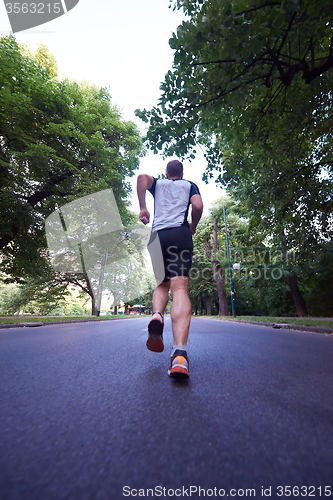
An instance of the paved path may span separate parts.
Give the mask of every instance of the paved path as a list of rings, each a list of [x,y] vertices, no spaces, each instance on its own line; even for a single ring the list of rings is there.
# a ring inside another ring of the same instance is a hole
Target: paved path
[[[147,318],[120,321],[43,326],[38,328],[0,330],[0,421],[1,425],[0,500],[92,500],[142,497],[157,498],[202,498],[241,497],[264,498],[262,487],[274,498],[295,498],[282,495],[278,486],[304,486],[302,498],[315,498],[324,497],[325,487],[333,485],[333,337],[236,323],[199,319],[192,320],[189,348],[191,375],[190,382],[177,382],[167,378],[171,340],[170,319],[166,322],[166,350],[161,354],[150,353],[145,347]]]

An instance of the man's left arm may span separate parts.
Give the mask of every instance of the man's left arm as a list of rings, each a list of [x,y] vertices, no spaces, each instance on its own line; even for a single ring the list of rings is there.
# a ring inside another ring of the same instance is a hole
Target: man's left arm
[[[203,210],[203,204],[202,199],[200,194],[195,194],[191,197],[190,201],[192,206],[191,219],[191,223],[189,224],[192,234],[194,235],[196,231],[196,228],[201,218]]]

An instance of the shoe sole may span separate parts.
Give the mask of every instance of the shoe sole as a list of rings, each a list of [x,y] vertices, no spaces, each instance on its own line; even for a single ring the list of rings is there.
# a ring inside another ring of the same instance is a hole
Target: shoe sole
[[[161,338],[157,339],[152,339],[154,338],[149,337],[146,343],[147,348],[151,351],[156,352],[163,352],[164,348],[163,340]]]
[[[156,352],[163,352],[164,348],[163,338],[162,336],[163,328],[163,324],[161,321],[157,320],[152,320],[148,325],[148,330],[149,334],[148,339],[146,343],[147,348],[151,351]]]
[[[172,378],[179,379],[185,379],[189,378],[189,372],[185,369],[181,367],[176,367],[168,371],[168,376]]]

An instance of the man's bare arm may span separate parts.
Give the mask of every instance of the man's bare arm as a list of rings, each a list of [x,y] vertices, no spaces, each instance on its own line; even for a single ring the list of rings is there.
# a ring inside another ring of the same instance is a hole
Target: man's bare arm
[[[191,197],[190,201],[192,205],[191,222],[189,225],[191,230],[192,234],[195,234],[196,230],[196,228],[201,218],[203,210],[203,204],[201,196],[202,195],[196,194]]]
[[[146,204],[146,193],[147,189],[150,189],[153,184],[154,180],[152,176],[144,174],[139,174],[137,181],[137,192],[139,203],[140,209],[140,213],[139,218],[143,224],[147,224],[150,219],[150,215],[147,209]]]

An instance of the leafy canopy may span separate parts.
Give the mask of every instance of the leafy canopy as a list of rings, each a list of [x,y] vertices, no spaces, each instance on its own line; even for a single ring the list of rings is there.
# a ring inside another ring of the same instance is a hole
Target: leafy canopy
[[[246,126],[246,133],[252,133],[271,107],[278,103],[282,105],[286,92],[299,91],[299,79],[302,83],[301,90],[333,67],[331,5],[325,0],[285,0],[259,3],[253,0],[177,0],[174,8],[182,8],[189,17],[178,29],[170,40],[170,46],[175,50],[173,70],[168,72],[161,86],[162,93],[159,104],[150,111],[137,111],[138,116],[150,123],[147,138],[152,149],[156,152],[161,150],[167,155],[189,156],[193,159],[197,141],[204,143],[206,134],[222,133],[225,138],[232,136],[234,127]]]
[[[0,41],[0,246],[2,253],[2,270],[18,280],[26,276],[37,276],[45,274],[45,238],[44,221],[56,208],[77,198],[107,188],[112,188],[124,223],[128,216],[126,197],[131,189],[125,178],[133,174],[143,153],[142,139],[136,126],[123,120],[117,107],[111,104],[111,97],[106,89],[66,80],[60,81],[55,78],[56,68],[53,59],[42,46],[33,57],[26,49],[21,49],[13,37],[2,37]]]
[[[148,123],[147,142],[154,152],[162,151],[166,155],[194,158],[197,147],[203,146],[207,161],[204,178],[207,182],[218,170],[218,180],[226,186],[236,199],[245,202],[247,215],[252,215],[252,222],[262,229],[269,227],[277,243],[283,239],[283,245],[314,251],[318,241],[325,241],[332,237],[333,125],[333,41],[331,6],[326,0],[289,0],[265,2],[250,0],[177,0],[174,8],[182,8],[188,17],[169,41],[175,51],[173,70],[168,72],[161,86],[162,94],[158,105],[151,110],[137,111],[137,115]]]

